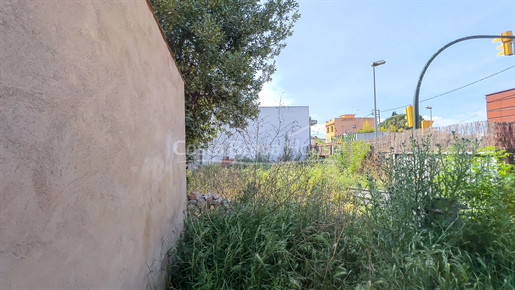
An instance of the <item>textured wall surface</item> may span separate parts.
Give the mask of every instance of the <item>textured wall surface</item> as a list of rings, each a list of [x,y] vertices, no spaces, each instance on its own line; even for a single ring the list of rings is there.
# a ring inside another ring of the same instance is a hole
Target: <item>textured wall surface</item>
[[[487,117],[488,121],[495,122],[515,122],[515,89],[511,89],[509,90],[503,91],[496,93],[490,94],[486,96],[487,110]]]
[[[0,5],[0,238],[0,289],[142,289],[159,281],[161,263],[168,247],[173,245],[181,230],[186,198],[184,143],[184,117],[183,82],[149,8],[144,0],[122,1],[26,1],[1,0]]]

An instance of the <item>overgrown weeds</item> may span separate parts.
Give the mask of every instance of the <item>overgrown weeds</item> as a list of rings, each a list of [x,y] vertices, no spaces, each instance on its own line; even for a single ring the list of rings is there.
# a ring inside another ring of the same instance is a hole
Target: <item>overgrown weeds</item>
[[[236,206],[230,211],[213,211],[198,217],[188,217],[183,234],[173,254],[174,263],[170,267],[170,289],[515,289],[515,180],[512,167],[498,162],[505,154],[489,148],[479,150],[474,142],[459,140],[451,149],[431,152],[427,140],[421,144],[414,142],[406,146],[406,152],[399,154],[389,154],[382,161],[382,171],[374,177],[367,175],[364,165],[370,148],[363,144],[346,145],[333,157],[327,161],[310,160],[300,163],[223,167],[205,167],[192,175],[190,190],[215,191],[237,201]]]

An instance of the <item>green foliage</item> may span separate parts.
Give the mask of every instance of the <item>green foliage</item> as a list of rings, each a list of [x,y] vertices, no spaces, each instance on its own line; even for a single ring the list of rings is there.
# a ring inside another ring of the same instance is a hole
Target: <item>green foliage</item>
[[[360,133],[370,133],[374,132],[374,126],[370,126],[370,124],[366,121],[363,128],[361,129],[359,128],[355,131],[359,134]]]
[[[455,139],[456,144],[446,152],[431,152],[427,141],[422,144],[411,143],[411,154],[392,155],[385,160],[384,190],[377,188],[373,180],[369,182],[372,200],[363,213],[377,226],[372,234],[382,241],[376,249],[382,260],[385,253],[393,251],[392,256],[382,268],[378,266],[378,271],[387,277],[377,277],[378,281],[384,279],[389,280],[387,289],[432,289],[437,287],[444,289],[478,288],[483,289],[515,289],[515,230],[515,220],[510,208],[513,208],[515,195],[513,178],[504,173],[513,169],[498,162],[499,152],[492,150],[478,150],[476,142]],[[395,280],[392,276],[410,273],[405,279]]]
[[[189,146],[205,145],[215,137],[218,130],[225,126],[242,128],[246,126],[249,118],[257,117],[258,111],[258,95],[264,83],[269,81],[276,68],[273,60],[286,45],[284,40],[293,33],[293,26],[299,17],[297,3],[293,0],[278,1],[274,0],[263,1],[247,0],[152,0],[156,15],[165,34],[185,83],[186,133],[186,141]]]
[[[372,133],[374,132],[374,128],[367,128],[359,129],[359,128],[355,131],[359,134],[368,133]]]
[[[325,161],[312,160],[302,163],[286,163],[261,166],[205,167],[192,175],[190,187],[201,191],[214,190],[236,201],[233,209],[227,212],[215,211],[196,217],[187,217],[185,230],[173,255],[175,261],[171,266],[170,289],[515,289],[515,180],[512,166],[499,163],[506,154],[490,148],[478,149],[476,143],[459,139],[451,149],[432,152],[427,140],[421,143],[413,141],[402,154],[389,154],[381,161],[382,171],[380,180],[363,175],[363,160],[370,155],[368,146],[362,143],[344,143],[335,156]]]
[[[320,281],[331,286],[345,278],[345,268],[335,263],[327,263],[333,255],[332,245],[339,243],[338,237],[344,228],[344,216],[340,204],[344,203],[343,195],[337,200],[323,198],[327,192],[342,192],[339,182],[332,179],[337,176],[330,170],[334,166],[312,161],[302,163],[286,163],[276,164],[269,167],[257,166],[240,166],[231,168],[209,167],[201,170],[197,175],[197,180],[191,184],[197,188],[203,183],[198,178],[211,183],[213,178],[229,178],[239,171],[239,179],[246,181],[239,184],[239,191],[231,197],[238,202],[234,209],[227,212],[214,211],[198,218],[190,217],[186,220],[185,230],[174,254],[175,263],[171,267],[170,289],[319,289]]]
[[[348,134],[335,136],[331,139],[331,143],[336,144],[342,144],[345,142],[352,142],[357,140],[357,133],[350,133]],[[325,143],[321,143],[322,145]]]
[[[392,113],[392,116],[386,119],[381,123],[379,125],[380,128],[388,132],[401,132],[407,129],[409,129],[406,125],[406,114],[397,114],[393,115]],[[422,116],[420,116],[420,120],[423,120]]]
[[[316,144],[319,145],[324,145],[325,144],[324,141],[323,142],[320,138],[316,137],[315,136],[316,140]]]
[[[407,129],[406,124],[406,119],[405,121],[406,114],[396,114],[384,120],[380,125],[381,128],[384,128],[390,132],[397,132],[399,128]]]
[[[361,141],[357,142],[355,141],[353,142],[344,142],[339,146],[334,146],[334,154],[328,159],[336,162],[341,171],[350,175],[354,175],[358,174],[363,167],[366,158],[370,151],[370,144]]]

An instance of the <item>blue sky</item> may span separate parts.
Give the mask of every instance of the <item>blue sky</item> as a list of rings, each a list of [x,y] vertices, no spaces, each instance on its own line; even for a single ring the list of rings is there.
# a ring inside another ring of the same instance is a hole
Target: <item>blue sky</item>
[[[272,82],[266,84],[260,95],[261,105],[278,105],[281,100],[284,105],[306,105],[310,107],[310,115],[319,122],[313,133],[324,136],[323,126],[326,121],[344,114],[356,114],[359,118],[368,115],[373,111],[373,79],[371,63],[378,60],[386,59],[386,64],[376,68],[377,106],[381,112],[381,119],[391,116],[392,111],[382,112],[392,108],[412,104],[417,81],[425,64],[436,51],[446,44],[458,38],[473,35],[497,35],[508,30],[515,31],[515,1],[299,1],[301,18],[296,24],[294,35],[286,41],[288,45],[277,59],[277,69]],[[451,47],[438,56],[428,69],[422,84],[420,96],[421,100],[438,95],[483,78],[515,65],[515,56],[497,57],[497,44],[488,39],[463,41]],[[487,119],[485,95],[515,87],[515,67],[495,76],[444,96],[421,103],[421,114],[429,120],[429,111],[424,106],[433,106],[434,127]],[[403,113],[404,109],[397,109],[397,113]]]

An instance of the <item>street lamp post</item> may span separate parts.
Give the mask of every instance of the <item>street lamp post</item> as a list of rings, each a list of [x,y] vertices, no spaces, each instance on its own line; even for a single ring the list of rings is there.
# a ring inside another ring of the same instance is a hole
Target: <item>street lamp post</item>
[[[379,60],[374,62],[370,65],[373,67],[373,73],[374,91],[374,127],[375,137],[378,137],[377,119],[377,115],[376,96],[376,90],[375,71],[375,67],[382,65],[386,63],[384,60]]]
[[[426,106],[425,108],[430,110],[430,119],[432,122],[432,107],[430,106]]]

